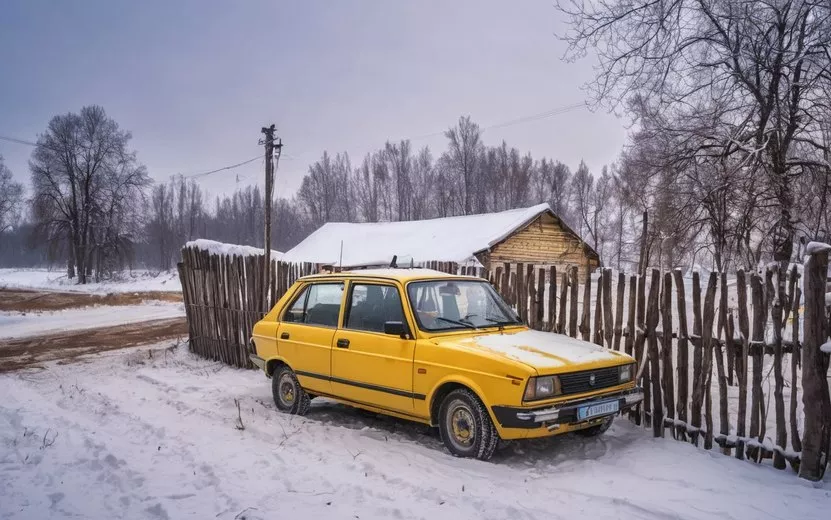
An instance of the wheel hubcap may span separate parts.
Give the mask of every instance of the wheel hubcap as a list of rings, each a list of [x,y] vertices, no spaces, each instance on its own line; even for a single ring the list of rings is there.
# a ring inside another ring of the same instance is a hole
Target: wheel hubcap
[[[448,414],[447,424],[451,439],[454,445],[462,449],[466,449],[470,448],[475,440],[475,424],[472,412],[468,407],[461,403],[454,403]]]
[[[281,400],[287,405],[292,405],[295,399],[295,388],[294,383],[291,378],[289,374],[285,373],[280,378],[279,393]]]

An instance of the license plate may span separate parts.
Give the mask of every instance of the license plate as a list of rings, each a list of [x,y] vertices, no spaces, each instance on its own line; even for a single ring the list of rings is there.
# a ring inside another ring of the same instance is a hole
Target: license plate
[[[582,407],[578,408],[577,413],[578,420],[586,420],[595,417],[617,413],[619,410],[619,401],[615,400]]]

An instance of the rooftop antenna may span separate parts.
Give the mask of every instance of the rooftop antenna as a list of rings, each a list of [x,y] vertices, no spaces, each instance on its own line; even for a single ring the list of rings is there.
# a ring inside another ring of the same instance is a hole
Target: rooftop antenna
[[[397,255],[393,255],[392,261],[391,262],[389,266],[391,268],[397,268]]]
[[[343,244],[343,240],[341,240],[340,247],[340,252],[338,266],[338,270],[339,272],[342,271],[342,262]]]

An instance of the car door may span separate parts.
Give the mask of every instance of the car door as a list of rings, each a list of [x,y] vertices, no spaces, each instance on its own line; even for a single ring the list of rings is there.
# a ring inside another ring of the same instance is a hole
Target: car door
[[[396,285],[377,282],[351,281],[344,308],[344,319],[341,327],[335,335],[335,346],[332,350],[332,387],[335,394],[349,400],[405,413],[413,412],[413,361],[415,342],[409,334],[407,338],[384,333],[384,322],[403,322],[411,331],[404,315],[400,291]]]
[[[344,291],[344,282],[313,282],[303,288],[283,313],[277,333],[278,351],[296,373],[302,386],[309,391],[327,394],[331,393],[331,361],[332,341],[338,326]]]

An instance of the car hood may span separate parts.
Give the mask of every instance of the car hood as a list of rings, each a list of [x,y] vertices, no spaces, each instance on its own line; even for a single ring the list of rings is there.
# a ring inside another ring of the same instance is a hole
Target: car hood
[[[559,334],[526,329],[521,331],[475,335],[460,339],[455,339],[454,343],[458,346],[485,350],[493,354],[526,364],[542,374],[569,369],[580,369],[600,365],[615,365],[634,360],[628,355],[602,347],[598,345]]]

